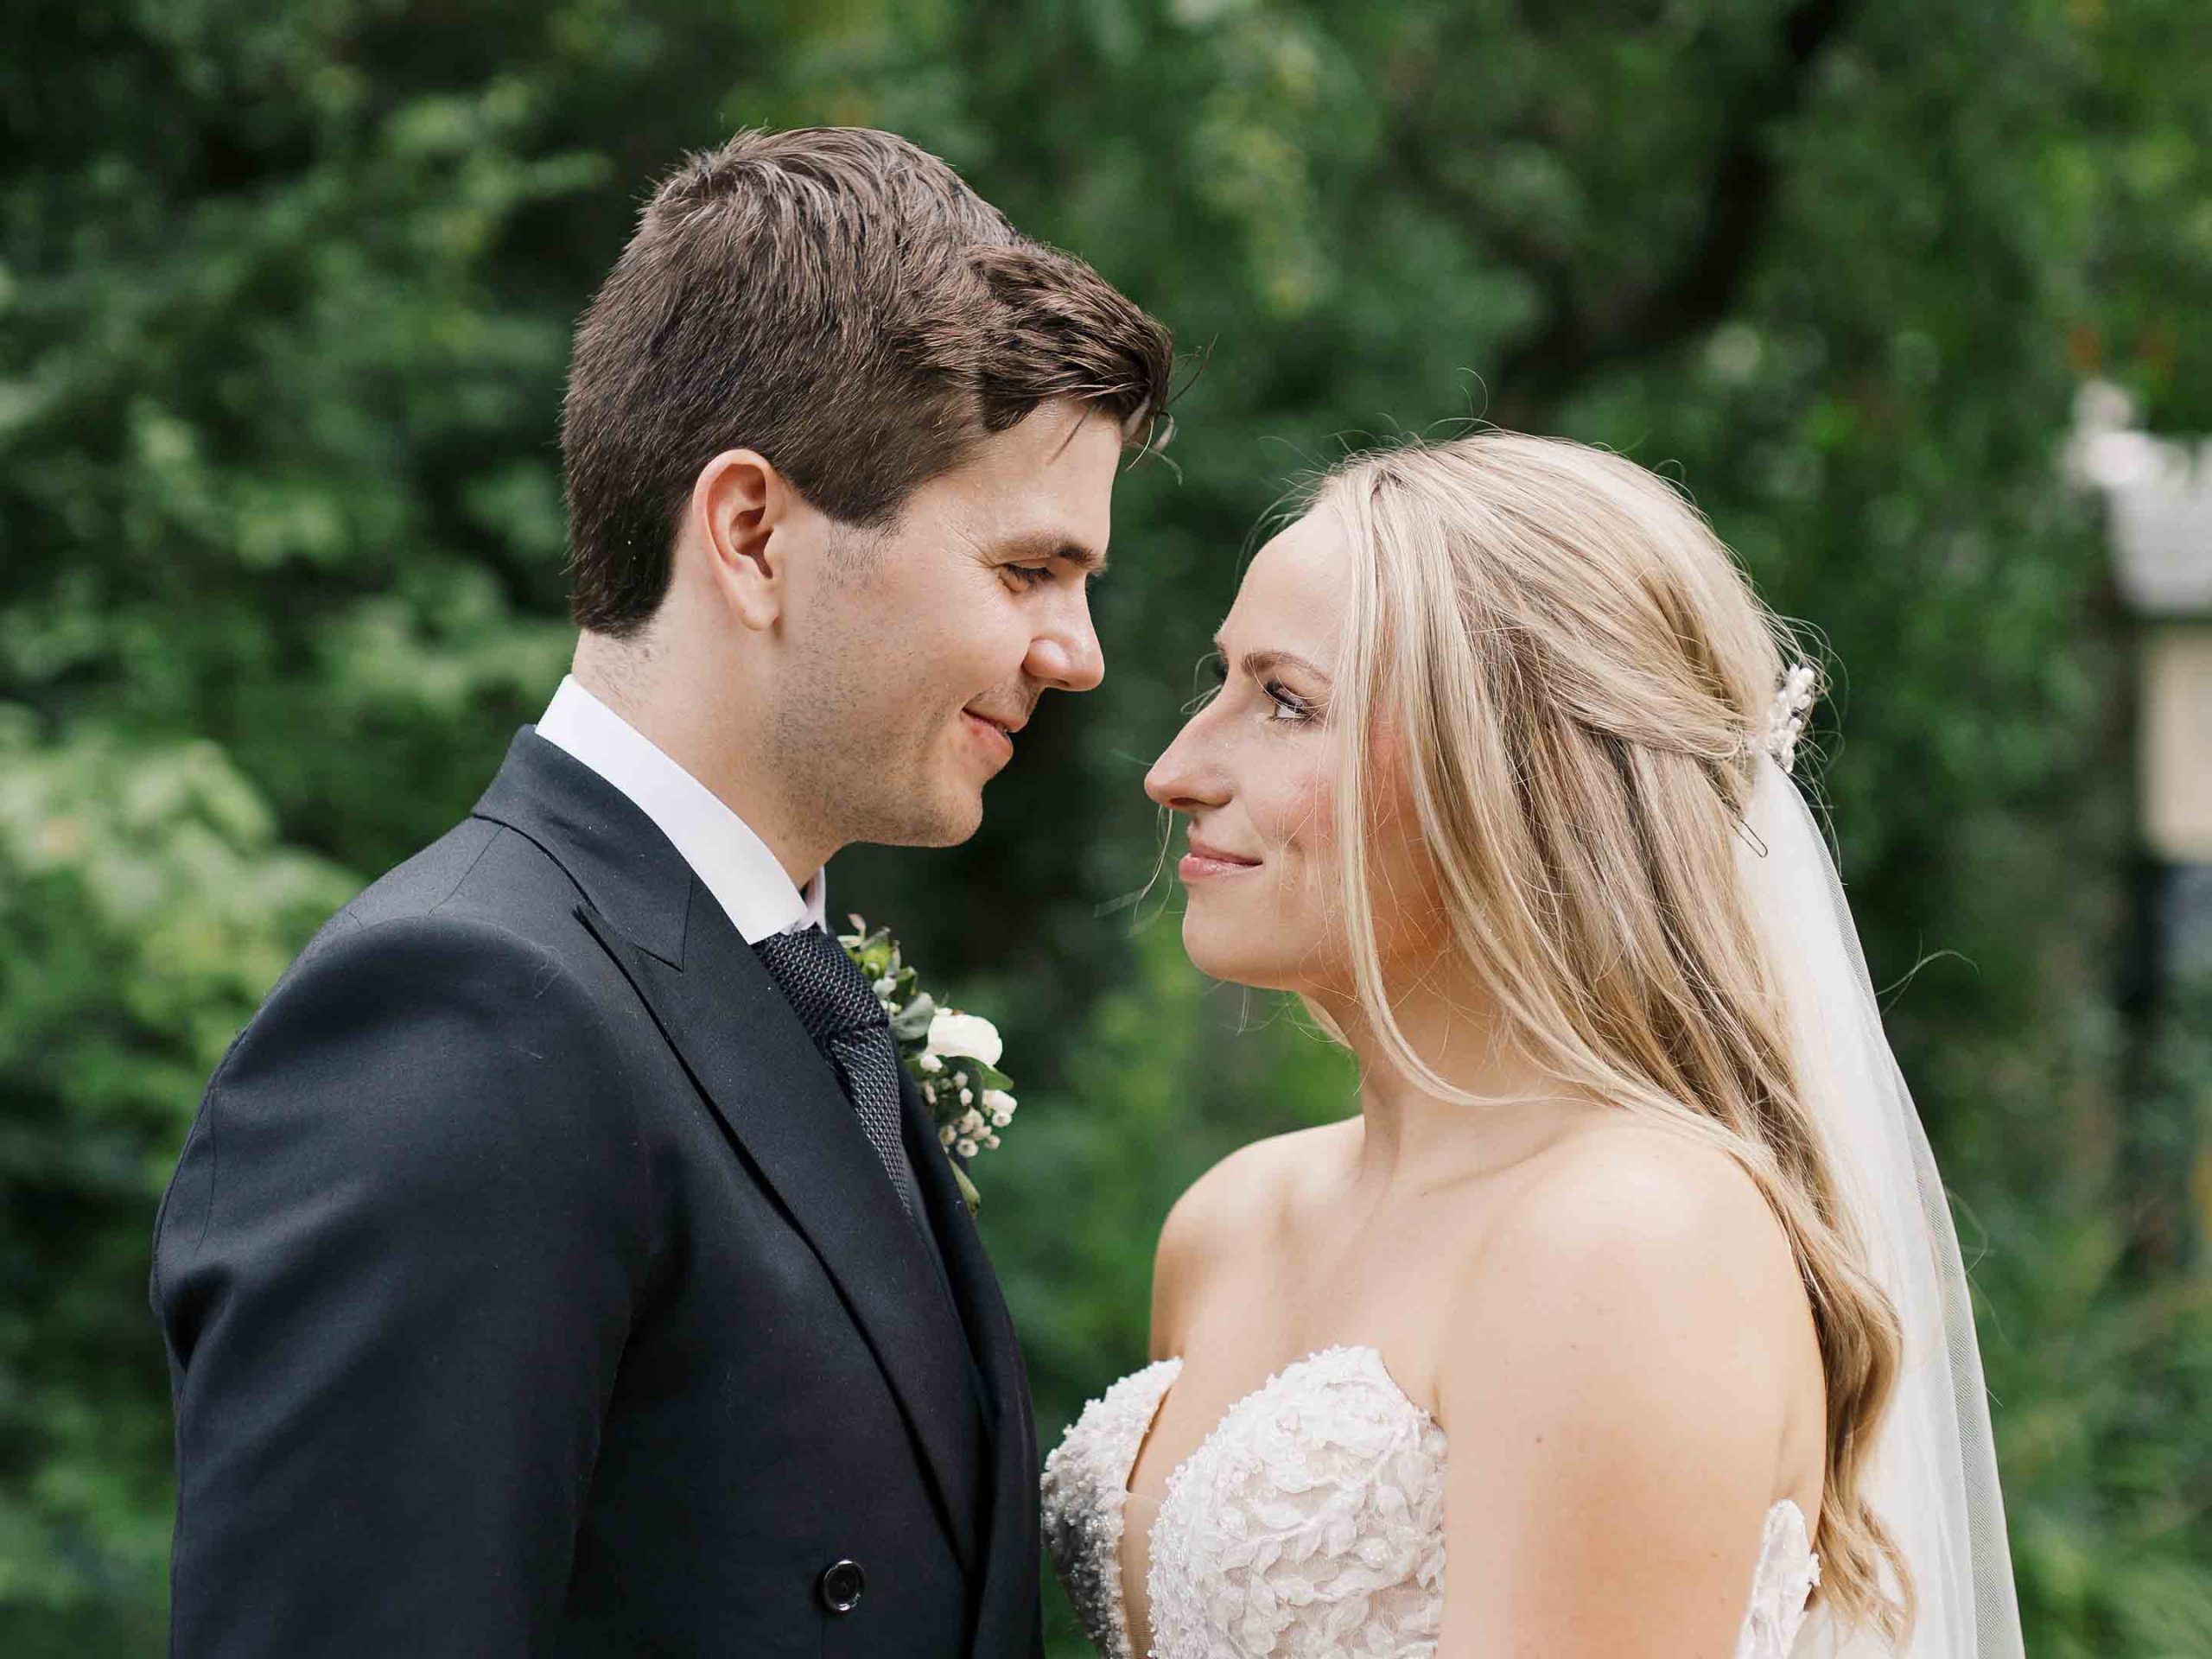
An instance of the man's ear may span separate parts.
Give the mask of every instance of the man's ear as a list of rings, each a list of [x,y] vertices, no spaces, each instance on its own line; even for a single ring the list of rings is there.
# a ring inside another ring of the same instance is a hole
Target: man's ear
[[[721,452],[707,463],[696,480],[690,511],[692,528],[706,556],[706,573],[712,587],[741,624],[758,632],[772,627],[781,615],[787,593],[785,547],[777,546],[775,531],[789,529],[802,499],[770,461],[753,450],[740,448]]]

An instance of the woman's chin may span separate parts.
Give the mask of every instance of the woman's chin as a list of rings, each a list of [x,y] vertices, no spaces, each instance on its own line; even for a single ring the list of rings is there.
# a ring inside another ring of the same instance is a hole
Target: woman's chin
[[[1287,983],[1287,964],[1272,950],[1253,948],[1260,942],[1236,934],[1236,931],[1212,918],[1201,914],[1196,904],[1183,914],[1182,938],[1187,957],[1198,971],[1213,980],[1262,989],[1295,988]]]
[[[1241,954],[1233,948],[1233,941],[1223,938],[1224,929],[1199,913],[1195,901],[1184,913],[1181,923],[1181,937],[1187,957],[1202,974],[1218,980],[1235,980],[1235,967]]]

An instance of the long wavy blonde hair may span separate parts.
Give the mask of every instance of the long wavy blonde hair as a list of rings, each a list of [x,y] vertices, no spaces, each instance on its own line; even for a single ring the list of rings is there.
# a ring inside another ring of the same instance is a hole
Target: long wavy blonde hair
[[[1815,1537],[1830,1613],[1902,1642],[1913,1620],[1914,1594],[1903,1557],[1862,1495],[1863,1465],[1900,1367],[1900,1321],[1866,1265],[1790,1058],[1785,1013],[1739,886],[1733,847],[1754,779],[1752,760],[1792,642],[1699,512],[1664,480],[1623,458],[1570,442],[1488,431],[1456,440],[1357,454],[1321,478],[1307,504],[1345,529],[1356,568],[1331,715],[1346,747],[1336,800],[1347,930],[1362,1008],[1395,1065],[1448,1098],[1458,1093],[1416,1055],[1393,1015],[1383,980],[1369,868],[1371,752],[1379,724],[1393,728],[1441,899],[1444,937],[1543,1065],[1626,1109],[1719,1147],[1756,1180],[1788,1236],[1810,1300],[1827,1383],[1826,1480]]]

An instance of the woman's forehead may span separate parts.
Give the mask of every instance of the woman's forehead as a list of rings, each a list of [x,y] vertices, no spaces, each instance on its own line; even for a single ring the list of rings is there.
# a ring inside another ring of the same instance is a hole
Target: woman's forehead
[[[1289,652],[1320,663],[1332,660],[1345,613],[1350,562],[1340,524],[1326,512],[1309,512],[1268,540],[1249,565],[1221,635],[1224,645],[1239,652],[1265,649]]]

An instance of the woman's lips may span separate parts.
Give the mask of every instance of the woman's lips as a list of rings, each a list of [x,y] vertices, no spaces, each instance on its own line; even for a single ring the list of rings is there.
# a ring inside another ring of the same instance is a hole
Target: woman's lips
[[[1217,878],[1249,871],[1259,868],[1259,861],[1244,859],[1194,842],[1191,849],[1179,862],[1178,874],[1185,882]]]

